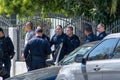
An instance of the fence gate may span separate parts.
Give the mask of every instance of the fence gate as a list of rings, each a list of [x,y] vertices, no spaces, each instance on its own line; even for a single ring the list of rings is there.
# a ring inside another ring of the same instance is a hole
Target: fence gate
[[[58,16],[53,15],[49,15],[49,16],[43,19],[42,18],[37,16],[38,17],[34,17],[29,21],[32,21],[35,29],[37,26],[38,25],[42,26],[44,30],[43,30],[46,35],[50,37],[52,36],[50,35],[52,35],[50,31],[51,31],[52,28],[52,34],[53,32],[55,33],[56,24],[57,25],[62,25],[62,26],[64,30],[65,33],[65,28],[69,25],[73,27],[74,28],[74,32],[79,38],[81,42],[82,45],[84,42],[85,36],[83,32],[84,24],[87,24],[85,23],[89,24],[94,27],[96,26],[94,22],[93,21],[86,18],[76,17],[77,18],[72,18],[60,16],[56,15]],[[17,37],[19,44],[18,42],[19,46],[18,44],[19,53],[18,56],[18,60],[21,60],[21,57],[20,57],[23,52],[24,44],[25,33],[26,33],[24,29],[25,23],[27,22],[22,22],[18,27],[18,39]],[[95,28],[94,29],[95,31]]]

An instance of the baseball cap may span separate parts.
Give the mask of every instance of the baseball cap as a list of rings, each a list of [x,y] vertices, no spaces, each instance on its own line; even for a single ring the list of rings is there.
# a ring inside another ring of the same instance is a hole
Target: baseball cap
[[[38,28],[38,30],[37,28],[35,32],[40,33],[44,32],[43,31],[42,29]]]

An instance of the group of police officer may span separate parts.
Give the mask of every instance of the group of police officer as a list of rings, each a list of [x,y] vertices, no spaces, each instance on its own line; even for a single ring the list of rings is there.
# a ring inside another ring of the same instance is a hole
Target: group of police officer
[[[99,34],[95,35],[92,30],[92,26],[88,25],[90,24],[85,24],[84,29],[84,33],[86,36],[86,40],[85,41],[86,43],[99,40],[102,40],[107,34],[105,30],[105,28],[104,24],[101,23],[97,25],[97,33]]]
[[[68,28],[67,26],[66,32],[67,32],[66,34],[64,33],[61,25],[57,25],[56,28],[56,32],[54,36],[53,36],[51,40],[44,34],[43,33],[43,29],[42,31],[41,27],[38,26],[36,30],[35,29],[35,34],[34,34],[32,29],[33,25],[32,22],[27,22],[26,24],[26,28],[27,34],[26,32],[25,42],[24,55],[25,60],[27,60],[29,55],[31,54],[31,59],[32,59],[30,64],[32,65],[27,65],[28,71],[29,71],[41,68],[46,67],[46,60],[51,53],[51,49],[52,45],[54,45],[54,51],[52,51],[52,52],[56,52],[57,48],[59,47],[62,42],[63,44],[60,54],[59,58],[59,62],[62,59],[72,51],[80,45],[80,41],[78,37],[74,34],[73,33],[73,27],[69,26]],[[56,56],[58,55],[53,53],[53,57],[54,61],[56,60]]]
[[[27,65],[28,71],[29,71],[41,68],[46,67],[46,60],[51,53],[51,52],[55,52],[53,53],[52,54],[54,61],[55,61],[58,54],[56,52],[58,49],[61,43],[63,44],[62,49],[61,49],[58,61],[60,61],[62,59],[72,51],[80,45],[80,41],[78,37],[74,34],[73,33],[73,27],[69,26],[66,29],[66,33],[63,32],[63,29],[61,25],[57,25],[56,28],[55,33],[51,39],[51,41],[49,37],[44,34],[43,35],[43,31],[41,27],[39,25],[35,31],[35,34],[34,32],[32,28],[33,28],[33,26],[32,21],[31,23],[30,21],[26,23],[26,27],[25,27],[27,32],[26,35],[25,40],[24,57],[27,64],[28,64],[28,62],[31,64]],[[84,27],[84,34],[86,35],[86,39],[85,41],[86,43],[98,40],[100,40],[106,36],[107,35],[105,31],[105,26],[101,23],[97,26],[97,30],[99,34],[99,35],[95,36],[97,35],[93,34],[92,27],[88,24],[87,23]],[[54,46],[54,51],[51,51],[51,48],[53,44]],[[31,61],[27,61],[27,59],[29,60]],[[31,59],[28,59],[29,58]]]
[[[80,45],[80,41],[78,37],[74,34],[73,33],[73,27],[69,26],[66,29],[66,33],[63,32],[63,29],[61,25],[57,25],[56,28],[55,33],[51,39],[43,33],[43,30],[39,25],[35,31],[33,29],[33,23],[30,21],[26,23],[25,29],[27,32],[25,38],[25,44],[24,51],[22,55],[26,62],[28,71],[34,70],[36,69],[43,68],[47,66],[46,64],[46,60],[51,53],[52,52],[56,52],[58,49],[61,43],[63,44],[58,61],[60,61],[62,59],[72,51]],[[4,55],[3,59],[1,58],[0,57],[0,61],[2,60],[3,63],[6,71],[7,71],[7,74],[3,76],[2,75],[3,79],[10,77],[11,59],[13,58],[14,54],[14,47],[12,42],[10,38],[5,36],[2,28],[0,28],[0,44],[4,45],[2,49],[3,49],[4,53]],[[95,35],[92,30],[92,27],[88,24],[87,23],[84,27],[84,33],[86,37],[85,43],[86,41],[86,43],[94,41],[103,39],[106,35],[105,28],[104,24],[100,23],[99,25],[98,23],[97,29],[98,35]],[[57,54],[57,53],[53,54],[53,58],[55,62]],[[54,46],[54,51],[51,51],[51,48],[53,44]],[[3,40],[5,44],[2,44],[2,42]],[[1,50],[0,52],[2,52]],[[1,69],[1,65],[0,67]]]

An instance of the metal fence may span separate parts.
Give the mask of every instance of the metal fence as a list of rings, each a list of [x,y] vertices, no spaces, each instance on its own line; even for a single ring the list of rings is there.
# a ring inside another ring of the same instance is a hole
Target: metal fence
[[[50,29],[53,29],[53,33],[56,26],[57,25],[62,25],[65,32],[65,29],[68,25],[73,26],[74,30],[74,32],[79,38],[81,42],[81,44],[83,44],[85,40],[85,36],[83,32],[84,24],[90,24],[93,28],[94,33],[96,33],[96,25],[95,21],[91,20],[87,18],[81,17],[75,17],[71,18],[71,17],[60,16],[56,15],[58,16],[48,15],[50,16],[43,19],[39,16],[38,16],[31,18],[31,20],[34,24],[34,28],[38,27],[36,26],[38,25],[42,26],[44,30],[44,33],[50,37]],[[20,57],[23,52],[24,44],[25,32],[24,28],[26,21],[21,21],[21,22],[17,27],[16,25],[17,29],[17,43],[18,41],[17,46],[18,47],[17,50],[18,48],[17,52],[18,56],[17,54],[17,59],[21,60],[19,59],[22,59]],[[113,33],[120,32],[120,19],[115,21],[114,22],[109,25],[108,25],[106,30],[111,33]],[[13,27],[9,20],[8,20],[5,18],[1,16],[0,17],[0,28],[1,26],[4,30],[6,35],[8,35],[8,29],[9,27]]]
[[[10,21],[2,16],[0,16],[0,27],[3,28],[5,35],[8,35],[8,28],[13,26],[12,25],[10,22],[8,22]]]
[[[30,20],[33,22],[34,26],[35,29],[37,26],[38,25],[42,26],[44,30],[44,32],[47,36],[51,37],[52,34],[50,34],[50,29],[53,29],[52,33],[53,32],[55,32],[56,25],[62,25],[62,26],[64,30],[65,33],[65,28],[69,25],[73,27],[74,29],[74,34],[76,34],[79,38],[81,42],[81,44],[83,44],[85,40],[85,36],[83,31],[84,25],[84,24],[88,23],[86,24],[89,24],[94,27],[96,26],[94,21],[90,20],[90,19],[78,17],[74,18],[72,18],[57,16],[56,17],[54,16],[48,17],[43,19],[37,16],[35,19],[35,17],[32,19]],[[22,22],[18,27],[18,40],[17,38],[18,42],[18,46],[20,50],[19,49],[18,59],[22,59],[20,57],[23,52],[24,44],[25,33],[24,28],[26,21],[22,21]],[[95,32],[96,29],[93,28]]]
[[[113,22],[109,25],[108,25],[106,30],[111,33],[115,33],[120,32],[120,19],[117,20]]]

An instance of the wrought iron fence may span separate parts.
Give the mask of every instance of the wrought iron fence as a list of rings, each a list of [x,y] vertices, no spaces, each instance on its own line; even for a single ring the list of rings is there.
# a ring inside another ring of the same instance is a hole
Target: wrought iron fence
[[[73,26],[74,30],[74,32],[79,38],[81,42],[81,44],[83,44],[85,40],[85,36],[83,31],[84,25],[85,24],[90,24],[93,28],[94,33],[96,33],[96,26],[97,26],[95,21],[89,19],[84,17],[71,17],[73,18],[69,17],[62,16],[56,15],[58,16],[52,15],[48,15],[50,16],[43,19],[39,16],[31,18],[31,20],[34,24],[34,28],[38,27],[36,26],[38,25],[42,26],[44,29],[44,33],[50,37],[50,29],[55,29],[56,25],[62,25],[65,32],[65,29],[68,25]],[[23,52],[24,45],[24,41],[25,33],[24,28],[26,21],[21,21],[21,22],[17,27],[16,25],[17,29],[17,36],[18,34],[17,39],[18,40],[17,47],[18,47],[17,50],[18,48],[17,53],[18,51],[17,55],[18,54],[17,58],[20,59],[20,57]],[[120,19],[115,21],[114,22],[109,25],[108,25],[106,30],[111,33],[120,32]],[[8,28],[13,26],[12,25],[12,24],[5,18],[1,16],[0,17],[0,27],[4,28],[5,33],[8,35]]]
[[[106,30],[110,33],[115,33],[120,32],[120,19],[117,20],[113,22],[109,25],[108,25]]]

